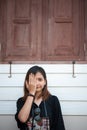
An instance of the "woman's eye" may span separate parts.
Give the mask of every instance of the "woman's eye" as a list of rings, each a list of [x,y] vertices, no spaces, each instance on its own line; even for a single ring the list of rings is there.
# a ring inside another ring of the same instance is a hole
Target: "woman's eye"
[[[42,81],[42,78],[38,78],[38,81]]]

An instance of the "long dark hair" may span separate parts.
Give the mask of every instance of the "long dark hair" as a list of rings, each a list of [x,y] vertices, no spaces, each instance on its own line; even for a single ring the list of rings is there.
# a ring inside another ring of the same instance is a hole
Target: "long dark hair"
[[[26,80],[28,83],[29,79],[29,76],[31,73],[35,75],[36,75],[37,72],[40,72],[44,78],[46,82],[46,83],[42,91],[41,96],[40,94],[38,98],[40,98],[42,95],[43,100],[46,100],[50,95],[50,93],[47,88],[47,79],[46,74],[43,68],[38,66],[34,66],[30,68],[27,72],[25,77],[24,86],[24,94],[23,98],[25,101],[29,93],[29,91],[27,89],[26,84]]]

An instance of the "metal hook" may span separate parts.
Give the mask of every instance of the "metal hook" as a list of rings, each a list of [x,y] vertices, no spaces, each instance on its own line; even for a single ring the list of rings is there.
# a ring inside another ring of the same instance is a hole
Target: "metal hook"
[[[75,61],[73,61],[72,64],[73,65],[72,68],[73,69],[72,73],[72,77],[75,78],[76,78],[75,73]]]
[[[9,70],[9,74],[8,78],[11,78],[12,77],[11,66],[12,62],[10,60],[9,64],[10,66]]]

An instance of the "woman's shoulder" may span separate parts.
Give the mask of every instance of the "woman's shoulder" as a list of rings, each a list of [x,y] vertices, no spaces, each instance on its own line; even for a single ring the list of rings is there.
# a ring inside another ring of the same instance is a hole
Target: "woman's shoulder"
[[[54,95],[50,95],[48,99],[48,103],[49,102],[53,103],[51,104],[55,103],[59,103],[59,101],[58,97]]]
[[[24,103],[24,101],[23,97],[21,97],[17,99],[17,103]]]
[[[57,96],[55,95],[50,95],[49,98],[49,100],[59,100]]]

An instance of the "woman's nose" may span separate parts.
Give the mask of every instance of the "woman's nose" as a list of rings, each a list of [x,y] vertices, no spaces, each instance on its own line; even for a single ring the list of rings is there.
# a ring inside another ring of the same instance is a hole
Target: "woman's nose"
[[[36,80],[36,86],[38,84],[38,80]]]

